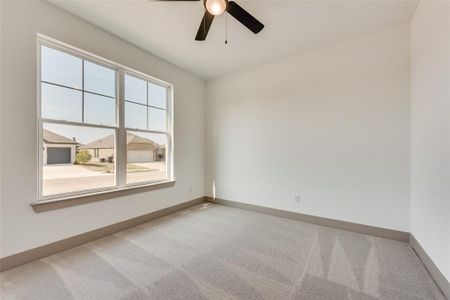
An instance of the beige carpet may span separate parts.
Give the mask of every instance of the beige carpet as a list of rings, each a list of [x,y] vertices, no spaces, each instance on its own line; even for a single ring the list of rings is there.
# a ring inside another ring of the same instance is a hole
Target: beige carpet
[[[8,271],[1,274],[1,299],[243,299],[445,299],[429,276],[418,258],[408,244],[309,224],[234,208],[211,204],[203,204],[195,207],[46,258]]]

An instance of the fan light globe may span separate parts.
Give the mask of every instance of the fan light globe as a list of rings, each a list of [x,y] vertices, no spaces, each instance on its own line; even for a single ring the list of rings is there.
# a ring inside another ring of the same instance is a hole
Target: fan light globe
[[[226,0],[207,0],[205,4],[207,11],[213,15],[218,15],[222,14],[225,10],[227,5],[226,4]]]

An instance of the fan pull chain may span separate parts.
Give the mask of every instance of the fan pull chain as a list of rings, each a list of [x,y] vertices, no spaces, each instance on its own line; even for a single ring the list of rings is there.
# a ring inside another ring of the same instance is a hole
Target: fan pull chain
[[[225,44],[229,43],[228,42],[228,20],[227,22],[228,17],[228,13],[225,13],[225,17],[226,15],[225,20],[226,21],[225,28]]]

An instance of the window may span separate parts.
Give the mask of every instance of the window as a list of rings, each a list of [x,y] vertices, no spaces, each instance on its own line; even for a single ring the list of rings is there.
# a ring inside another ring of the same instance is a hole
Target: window
[[[125,78],[125,126],[127,129],[127,183],[132,184],[154,180],[160,180],[167,177],[166,159],[169,133],[167,127],[167,89],[156,84],[133,76],[126,73]]]
[[[172,85],[87,53],[40,36],[39,41],[40,58],[39,63],[40,70],[39,117],[39,199],[43,200],[88,194],[102,191],[122,189],[137,185],[144,185],[172,179],[171,165],[172,126],[171,121]]]

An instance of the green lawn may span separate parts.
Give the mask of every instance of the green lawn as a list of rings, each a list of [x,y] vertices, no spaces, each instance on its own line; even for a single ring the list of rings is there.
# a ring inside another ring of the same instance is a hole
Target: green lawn
[[[114,163],[105,163],[88,162],[88,163],[79,165],[89,170],[97,172],[108,173],[114,173]],[[152,171],[153,169],[133,164],[127,164],[127,172],[133,173],[136,172],[145,172]]]

